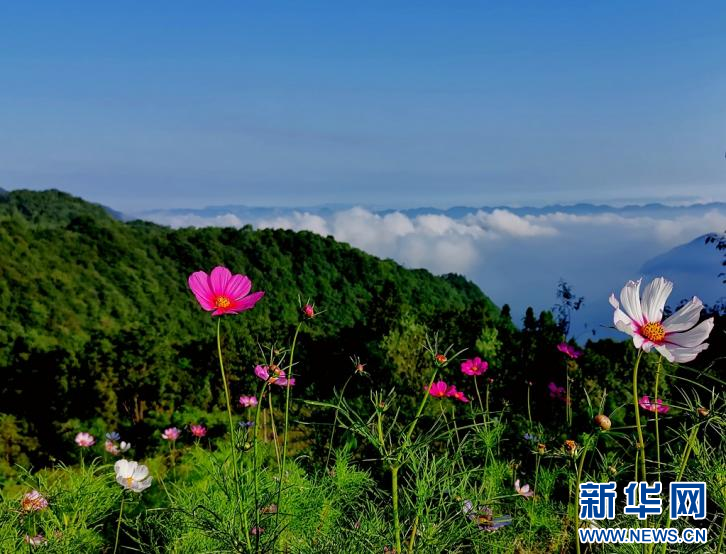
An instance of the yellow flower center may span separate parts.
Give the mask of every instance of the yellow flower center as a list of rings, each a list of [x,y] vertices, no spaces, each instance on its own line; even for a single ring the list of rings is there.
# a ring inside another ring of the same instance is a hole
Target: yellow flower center
[[[218,296],[215,300],[215,306],[218,308],[227,308],[231,305],[231,301],[227,297],[223,296]]]
[[[647,323],[641,327],[640,332],[641,335],[650,341],[656,343],[662,342],[665,338],[666,332],[662,324],[661,323],[651,322],[652,323]]]
[[[127,477],[126,479],[127,487],[131,488],[134,480],[133,481],[133,477]]]

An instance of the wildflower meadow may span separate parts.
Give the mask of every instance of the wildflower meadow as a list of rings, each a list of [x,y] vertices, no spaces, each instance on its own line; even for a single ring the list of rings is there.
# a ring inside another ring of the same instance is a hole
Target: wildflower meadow
[[[116,282],[107,289],[71,289],[59,264],[42,283],[47,296],[82,294],[83,299],[66,298],[66,318],[52,325],[71,325],[88,304],[116,305],[95,319],[100,326],[83,340],[69,332],[50,347],[4,322],[15,369],[6,385],[17,394],[17,411],[6,405],[0,429],[4,459],[0,505],[0,552],[201,552],[397,553],[724,552],[726,548],[726,453],[724,446],[723,316],[693,297],[673,308],[672,283],[664,278],[613,283],[614,295],[589,301],[611,303],[612,319],[602,323],[621,332],[621,340],[575,341],[550,312],[528,313],[521,329],[507,322],[506,310],[492,312],[496,325],[483,315],[490,306],[459,277],[439,278],[374,266],[374,261],[336,250],[322,239],[311,240],[304,254],[321,263],[285,266],[282,244],[300,238],[289,232],[261,235],[273,260],[265,262],[255,243],[241,264],[224,245],[251,239],[248,231],[211,230],[192,236],[182,229],[153,244],[155,255],[178,256],[181,272],[148,262],[138,272],[121,263],[103,278]],[[623,491],[631,483],[657,483],[704,483],[707,494],[703,517],[671,517],[664,493],[662,510],[639,517],[622,509],[633,504]],[[579,540],[578,530],[610,528],[704,529],[709,539],[703,544],[588,544]],[[618,493],[613,517],[582,517],[582,486],[610,482]],[[101,225],[95,236],[114,242],[114,233],[146,234],[144,227],[72,217],[73,230]],[[38,370],[44,362],[63,376],[51,394],[66,401],[43,400]],[[321,247],[329,257],[350,256],[324,284],[315,273],[325,271]],[[114,321],[137,312],[151,313],[148,324],[114,329]],[[179,329],[186,321],[199,330],[194,340],[181,341]],[[228,264],[191,265],[190,251]],[[354,311],[366,309],[364,298],[377,307],[354,323]],[[455,309],[435,287],[460,295]],[[21,215],[10,215],[6,221],[22,229]],[[372,334],[390,317],[382,336]],[[417,277],[416,286],[397,284]],[[27,312],[24,323],[41,317]]]

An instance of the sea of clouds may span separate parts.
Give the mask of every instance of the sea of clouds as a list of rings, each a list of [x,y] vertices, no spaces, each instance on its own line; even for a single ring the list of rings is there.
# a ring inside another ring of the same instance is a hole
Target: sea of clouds
[[[333,210],[291,210],[273,215],[243,216],[227,213],[213,215],[157,212],[147,215],[147,219],[173,226],[240,226],[250,224],[257,228],[276,228],[309,231],[348,243],[376,256],[393,259],[408,267],[428,269],[437,274],[451,272],[464,274],[475,282],[498,304],[510,303],[515,320],[521,318],[528,305],[538,310],[551,308],[556,301],[555,292],[558,281],[563,278],[586,300],[574,323],[573,332],[581,338],[594,332],[599,336],[609,335],[611,312],[607,299],[611,291],[618,292],[627,279],[640,277],[643,264],[654,257],[707,233],[722,232],[726,229],[726,212],[716,209],[703,213],[669,212],[668,216],[624,216],[615,208],[608,213],[578,214],[559,212],[523,215],[507,209],[474,210],[458,218],[431,212],[411,215],[398,211],[383,213],[360,207]],[[698,295],[710,303],[726,292],[718,277],[722,255],[712,246],[703,245],[703,256],[713,258],[713,275],[705,275],[701,266],[699,275],[689,274],[689,267],[677,267],[682,282],[676,283],[672,300]]]

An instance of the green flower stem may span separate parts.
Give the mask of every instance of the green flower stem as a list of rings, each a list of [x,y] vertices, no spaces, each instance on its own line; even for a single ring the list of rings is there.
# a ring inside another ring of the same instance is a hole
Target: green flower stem
[[[655,424],[656,447],[657,477],[659,482],[661,479],[661,467],[660,446],[659,425],[658,418],[659,414],[657,408],[654,412]],[[659,383],[663,362],[663,357],[659,356],[657,367],[655,380],[654,395],[652,402],[657,407],[657,403]]]
[[[326,468],[329,464],[330,458],[332,450],[334,438],[335,433],[341,404],[343,399],[343,396],[348,385],[353,376],[354,375],[350,375],[346,381],[341,391],[340,397],[336,408],[333,426],[330,437],[328,451],[326,459]]]
[[[580,554],[581,550],[579,536],[580,519],[579,514],[579,505],[580,491],[579,487],[581,482],[584,463],[588,450],[589,442],[586,441],[581,452],[579,463],[577,467],[575,489],[575,545],[577,554]]]
[[[408,549],[408,554],[413,554],[413,550],[416,534],[419,521],[419,515],[417,515],[414,521],[411,533]],[[722,536],[723,534],[723,527],[722,529]]]
[[[282,510],[281,501],[281,494],[283,479],[285,471],[287,452],[289,413],[291,390],[290,380],[292,379],[292,374],[296,344],[299,332],[303,324],[301,321],[297,326],[293,339],[290,354],[290,359],[287,371],[285,376],[287,380],[285,409],[284,430],[282,456],[282,461],[280,468],[277,495],[277,510],[275,515],[276,527],[279,514]]]
[[[116,554],[118,547],[120,534],[120,530],[122,519],[125,498],[122,492],[122,497],[120,506],[120,510],[117,525],[113,554]]]
[[[700,424],[696,424],[692,429],[687,441],[683,454],[678,474],[675,481],[681,481],[685,472],[686,467],[696,439]],[[671,528],[672,524],[672,521],[670,517],[670,509],[668,512],[666,528]],[[661,554],[665,554],[667,545],[667,543],[662,543],[660,550]],[[718,553],[721,550],[717,550]]]
[[[633,400],[635,412],[636,427],[638,435],[638,441],[637,448],[640,453],[640,460],[641,472],[640,476],[642,481],[647,481],[646,472],[646,464],[645,447],[643,435],[640,418],[637,379],[639,366],[642,356],[642,350],[639,350],[633,372],[633,380],[632,384],[633,390]],[[638,481],[637,468],[636,470],[636,481]]]
[[[422,400],[419,406],[415,417],[410,424],[405,436],[405,442],[408,443],[412,435],[416,425],[420,417],[427,402],[429,395],[430,397],[429,391],[435,379],[438,372],[438,368],[436,368],[433,373],[431,377],[428,385],[425,390]]]
[[[248,549],[251,550],[251,542],[249,536],[249,529],[246,512],[240,507],[241,495],[240,482],[235,440],[235,432],[232,413],[230,395],[229,389],[224,368],[221,344],[221,317],[218,317],[217,334],[217,342],[220,370],[222,377],[226,401],[229,424],[231,455],[236,492],[236,498],[234,516],[233,520],[236,521],[237,511],[241,511],[243,522],[243,531],[245,536]]]
[[[477,376],[474,376],[474,379],[475,389],[478,400],[482,414],[483,419],[484,417],[484,412],[485,414],[484,407],[478,385],[478,380]]]
[[[531,385],[528,384],[527,395],[527,407],[529,426],[529,430],[531,433],[532,429],[532,425],[531,406]]]
[[[716,552],[722,552],[722,548],[724,540],[724,536],[726,531],[726,514],[724,514],[720,533],[719,538],[718,546],[716,550]]]
[[[398,489],[398,474],[399,466],[393,465],[391,468],[392,494],[393,508],[394,530],[395,538],[396,552],[402,552],[401,543],[401,534],[399,516]]]
[[[280,453],[279,449],[278,438],[273,412],[272,394],[268,392],[268,398],[270,417],[270,423],[273,440],[278,468],[280,467],[281,463]]]
[[[268,383],[264,382],[258,400],[255,417],[255,422],[253,436],[253,462],[254,484],[255,518],[255,525],[258,530],[260,527],[259,516],[260,514],[258,482],[258,428],[262,403],[262,398]],[[259,550],[259,541],[260,533],[258,532],[255,536],[255,550]]]

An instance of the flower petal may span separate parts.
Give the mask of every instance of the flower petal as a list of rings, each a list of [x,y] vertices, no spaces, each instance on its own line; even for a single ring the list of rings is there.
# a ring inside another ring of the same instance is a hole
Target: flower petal
[[[147,466],[143,465],[137,465],[134,471],[132,476],[135,481],[141,481],[145,479],[149,474],[149,470]]]
[[[627,315],[639,325],[644,325],[643,316],[640,299],[640,287],[642,279],[637,280],[639,281],[629,281],[623,288],[620,294],[620,298],[623,308]]]
[[[227,285],[232,276],[230,270],[222,266],[216,266],[211,272],[209,279],[209,281],[213,295],[216,296],[224,295],[227,291]]]
[[[668,334],[665,339],[667,343],[682,347],[696,347],[707,339],[714,325],[714,318],[709,318],[690,330],[685,332]]]
[[[669,361],[676,363],[686,363],[695,359],[700,352],[708,348],[709,344],[705,342],[695,347],[681,347],[669,344],[665,344],[663,345],[671,355],[673,359]]]
[[[674,362],[675,358],[673,353],[666,344],[661,344],[659,345],[655,345],[656,350],[662,355],[670,362]]]
[[[691,328],[697,324],[703,305],[702,301],[698,298],[694,296],[692,299],[664,321],[663,326],[666,332],[669,333],[684,331]]]
[[[227,285],[227,294],[233,299],[240,300],[250,292],[252,285],[252,281],[246,276],[237,274],[232,276]]]
[[[204,310],[210,311],[214,309],[212,297],[213,295],[209,283],[209,277],[204,271],[199,271],[191,274],[188,279],[189,286],[193,293]]]
[[[236,313],[247,310],[253,308],[256,303],[265,295],[265,291],[258,291],[247,296],[234,305],[230,311],[232,313]]]
[[[654,279],[648,284],[643,293],[642,306],[643,314],[647,322],[661,322],[664,308],[668,297],[672,291],[673,283],[662,277],[659,277]]]

